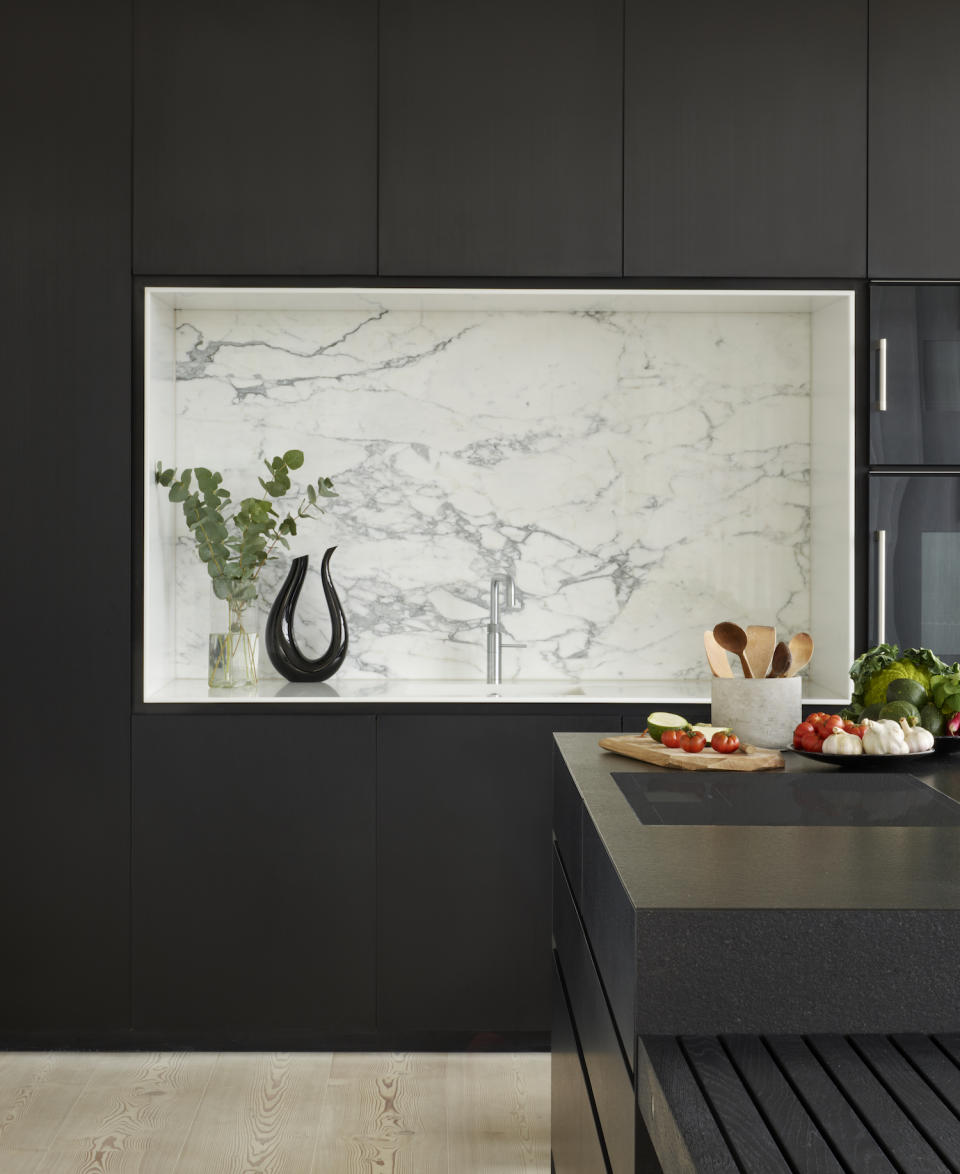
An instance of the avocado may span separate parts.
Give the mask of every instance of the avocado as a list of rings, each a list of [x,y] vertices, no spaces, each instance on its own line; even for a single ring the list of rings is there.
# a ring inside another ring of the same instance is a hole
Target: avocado
[[[945,716],[933,702],[928,702],[920,708],[920,725],[936,737],[940,737],[946,734],[946,721]]]

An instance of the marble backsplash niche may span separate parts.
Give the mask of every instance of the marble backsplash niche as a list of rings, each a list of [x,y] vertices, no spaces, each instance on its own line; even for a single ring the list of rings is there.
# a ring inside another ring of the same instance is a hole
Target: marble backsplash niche
[[[506,639],[526,647],[504,649],[504,679],[603,681],[705,677],[702,630],[720,619],[776,624],[783,634],[810,627],[811,316],[807,313],[734,313],[387,309],[373,305],[357,310],[179,309],[175,311],[175,452],[149,452],[146,460],[219,468],[236,499],[257,491],[263,460],[294,446],[304,450],[303,482],[322,473],[331,477],[340,496],[317,523],[303,523],[292,554],[310,553],[311,569],[298,610],[298,638],[308,654],[319,655],[329,639],[318,567],[324,548],[337,545],[331,568],[350,623],[350,650],[341,677],[476,680],[484,675],[490,575],[511,572],[524,601],[522,610],[505,614]],[[207,576],[181,523],[176,548],[174,657],[177,677],[204,677],[209,613]],[[270,601],[289,564],[285,557],[264,574],[264,595]]]

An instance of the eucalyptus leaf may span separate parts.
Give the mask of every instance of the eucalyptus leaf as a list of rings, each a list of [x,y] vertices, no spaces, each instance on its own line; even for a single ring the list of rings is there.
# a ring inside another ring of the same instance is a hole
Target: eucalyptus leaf
[[[304,453],[300,450],[290,449],[284,455],[283,460],[287,467],[292,470],[296,470],[302,466],[304,462]]]

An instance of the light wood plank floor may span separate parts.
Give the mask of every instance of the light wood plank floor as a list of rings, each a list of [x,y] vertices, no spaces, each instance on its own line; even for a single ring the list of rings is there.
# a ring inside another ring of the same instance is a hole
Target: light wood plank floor
[[[0,1053],[0,1172],[8,1174],[549,1174],[550,1063],[548,1054],[452,1053],[30,1053]]]

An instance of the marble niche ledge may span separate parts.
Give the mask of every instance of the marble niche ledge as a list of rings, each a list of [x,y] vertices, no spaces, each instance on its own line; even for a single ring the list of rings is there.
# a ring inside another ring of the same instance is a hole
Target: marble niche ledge
[[[274,679],[262,680],[255,688],[209,689],[204,679],[174,679],[144,699],[146,704],[317,703],[331,702],[384,703],[573,703],[655,704],[659,706],[710,704],[710,680],[664,681],[509,681],[497,686],[480,681],[337,679],[317,684],[296,684]],[[848,704],[846,698],[837,698],[812,679],[802,678],[803,704],[836,707]]]

